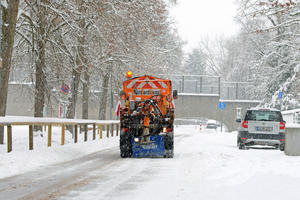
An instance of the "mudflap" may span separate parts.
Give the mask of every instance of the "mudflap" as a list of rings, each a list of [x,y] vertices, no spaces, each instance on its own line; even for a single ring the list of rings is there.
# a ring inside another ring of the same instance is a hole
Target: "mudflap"
[[[145,143],[141,142],[137,142],[134,141],[134,137],[132,137],[132,157],[138,158],[147,157],[164,157],[165,153],[165,147],[164,140],[164,136],[156,135],[154,136],[150,136],[150,138],[149,142]],[[140,136],[139,141],[141,141],[142,138]]]

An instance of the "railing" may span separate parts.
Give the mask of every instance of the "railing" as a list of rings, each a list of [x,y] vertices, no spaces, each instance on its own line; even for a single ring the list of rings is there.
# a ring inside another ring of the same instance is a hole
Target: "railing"
[[[48,127],[48,137],[47,144],[49,148],[51,146],[52,138],[52,127],[57,126],[61,127],[61,145],[65,145],[65,132],[66,126],[74,126],[74,143],[77,143],[78,139],[78,128],[82,125],[84,128],[84,141],[87,141],[88,137],[88,126],[92,126],[93,134],[93,140],[97,139],[96,138],[96,131],[98,130],[99,135],[101,140],[102,138],[103,130],[106,128],[107,137],[109,137],[109,133],[114,137],[114,126],[116,126],[116,137],[119,133],[119,121],[113,120],[108,121],[106,120],[84,120],[70,119],[48,118],[21,117],[16,116],[16,117],[11,116],[7,117],[0,117],[0,126],[7,126],[7,152],[12,152],[12,126],[29,126],[29,150],[33,150],[33,130],[34,126],[43,126]]]
[[[292,110],[282,111],[282,115],[284,120],[288,123],[295,123],[299,124],[300,122],[300,109],[294,109]]]
[[[224,81],[221,77],[217,76],[201,75],[186,75],[164,74],[160,74],[161,77],[166,78],[172,80],[173,89],[175,89],[180,93],[185,93],[208,94],[215,94],[219,95],[221,99],[234,100],[254,100],[254,94],[253,92],[256,88],[253,82],[230,82]]]

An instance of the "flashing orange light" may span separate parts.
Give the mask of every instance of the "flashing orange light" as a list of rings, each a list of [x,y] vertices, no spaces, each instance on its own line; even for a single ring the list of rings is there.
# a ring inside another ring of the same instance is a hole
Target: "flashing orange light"
[[[127,78],[129,78],[127,79],[132,78],[132,72],[130,71],[127,72]]]

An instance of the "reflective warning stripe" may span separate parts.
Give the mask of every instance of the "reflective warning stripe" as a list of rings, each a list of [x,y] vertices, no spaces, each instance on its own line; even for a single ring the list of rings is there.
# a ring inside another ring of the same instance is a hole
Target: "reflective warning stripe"
[[[159,88],[152,82],[147,83],[154,89],[155,89]]]
[[[137,88],[141,89],[142,88],[148,83],[153,89],[156,89],[160,87],[164,88],[168,88],[168,85],[163,81],[158,81],[157,79],[153,79],[151,80],[147,77],[144,79],[135,79],[130,82],[127,86],[127,88],[133,88],[134,85],[138,83],[138,84]]]
[[[139,89],[143,88],[146,84],[148,82],[142,82],[144,83],[140,83],[137,88]]]
[[[164,88],[168,88],[167,84],[165,82],[161,81],[159,82],[162,87]]]
[[[143,79],[144,82],[140,83],[137,88],[141,89],[142,88],[148,83],[153,89],[157,89],[158,88],[152,81],[154,80],[149,80],[147,77],[144,81]]]
[[[127,86],[127,88],[132,88],[138,80],[136,79],[134,80],[132,80]]]

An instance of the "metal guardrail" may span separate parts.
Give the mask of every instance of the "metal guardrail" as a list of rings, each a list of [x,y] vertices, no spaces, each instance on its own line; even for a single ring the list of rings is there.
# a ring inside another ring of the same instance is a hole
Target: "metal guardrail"
[[[93,140],[97,139],[96,138],[96,131],[98,130],[99,135],[101,140],[102,138],[103,130],[106,128],[107,137],[114,136],[114,126],[116,126],[116,136],[118,136],[120,128],[119,127],[119,121],[113,120],[108,121],[106,120],[82,120],[70,119],[48,118],[42,118],[10,116],[11,117],[0,117],[0,126],[7,126],[7,152],[12,152],[12,126],[29,126],[29,150],[33,150],[33,126],[43,126],[48,127],[48,139],[47,144],[49,148],[51,146],[52,138],[52,127],[57,126],[61,127],[61,145],[65,145],[65,132],[66,126],[74,126],[74,143],[77,143],[78,139],[78,128],[83,125],[84,128],[84,141],[87,141],[88,135],[89,125],[92,126],[91,130],[93,130]]]

